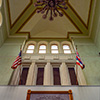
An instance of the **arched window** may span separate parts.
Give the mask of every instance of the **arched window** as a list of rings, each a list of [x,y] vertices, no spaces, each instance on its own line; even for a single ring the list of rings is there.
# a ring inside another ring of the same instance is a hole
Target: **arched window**
[[[34,53],[34,48],[36,47],[32,44],[28,45],[28,47],[26,53]]]
[[[40,45],[39,49],[39,53],[41,54],[44,53],[42,54],[46,53],[46,45],[42,44],[44,45]]]
[[[58,45],[54,44],[55,45],[51,45],[51,53],[55,54],[59,53],[58,50]]]
[[[63,50],[65,54],[70,54],[71,52],[69,45],[65,44],[63,46]]]

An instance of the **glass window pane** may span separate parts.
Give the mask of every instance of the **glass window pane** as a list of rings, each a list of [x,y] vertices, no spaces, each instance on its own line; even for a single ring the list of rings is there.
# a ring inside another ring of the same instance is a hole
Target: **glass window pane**
[[[37,78],[36,83],[36,85],[43,85],[44,75],[44,68],[38,68]]]
[[[63,49],[70,49],[68,45],[63,45]]]
[[[34,45],[30,45],[29,44],[28,49],[34,49]]]
[[[53,68],[53,75],[54,79],[53,77],[54,81],[54,85],[61,85],[60,75],[59,68]]]
[[[29,68],[23,68],[20,78],[19,85],[25,85],[26,83],[28,72]]]
[[[70,54],[71,52],[71,50],[64,50],[64,53],[66,53]]]
[[[39,53],[46,53],[46,50],[39,50]]]
[[[40,48],[41,49],[46,49],[46,46],[45,45],[41,45]]]
[[[26,53],[33,53],[33,50],[27,50]]]
[[[58,49],[58,46],[57,45],[53,45],[52,44],[51,49]]]
[[[58,50],[52,50],[51,53],[56,54],[58,53]]]
[[[69,73],[71,82],[71,85],[78,85],[77,78],[77,76],[76,76],[74,68],[68,68]]]

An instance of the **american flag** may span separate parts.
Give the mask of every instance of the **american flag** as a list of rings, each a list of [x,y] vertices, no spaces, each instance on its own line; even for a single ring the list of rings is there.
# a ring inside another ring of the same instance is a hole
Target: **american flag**
[[[21,56],[21,50],[19,54],[13,63],[14,64],[10,67],[13,69],[16,69],[20,64],[21,66],[21,59],[22,61]]]
[[[76,64],[79,65],[83,70],[85,67],[85,66],[81,60],[81,59],[77,51],[76,52]]]

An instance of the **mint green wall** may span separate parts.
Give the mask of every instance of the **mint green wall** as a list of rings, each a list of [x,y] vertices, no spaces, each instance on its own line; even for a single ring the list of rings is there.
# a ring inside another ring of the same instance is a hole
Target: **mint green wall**
[[[91,39],[74,39],[75,45],[77,45],[77,48],[82,60],[84,63],[86,67],[83,71],[84,74],[88,85],[100,85],[100,56],[98,54],[98,50],[96,46]],[[0,49],[0,85],[8,85],[11,75],[13,71],[10,67],[11,67],[11,66],[18,54],[20,50],[20,45],[23,43],[24,39],[10,38],[10,39],[8,38],[4,43]]]
[[[95,14],[94,16],[92,29],[90,38],[88,39],[74,39],[75,45],[77,45],[77,48],[82,60],[84,63],[86,67],[83,71],[84,74],[88,85],[100,85],[100,58],[99,54],[100,50],[100,0],[96,0]]]
[[[78,50],[81,57],[86,67],[83,71],[84,74],[88,85],[100,85],[100,58],[98,54],[100,51],[100,0],[97,0],[96,5],[95,13],[94,18],[92,30],[91,37],[91,39],[74,39],[75,45],[77,45]],[[7,85],[9,82],[11,75],[13,71],[10,67],[18,54],[20,49],[20,45],[23,43],[24,39],[10,38],[10,39],[8,38],[7,40],[7,32],[5,19],[4,8],[4,3],[1,9],[1,10],[3,17],[3,23],[1,27],[0,28],[0,85]],[[44,39],[49,42],[52,41],[53,41],[53,39]],[[39,41],[42,39],[35,40],[34,38],[34,40],[38,42]],[[59,39],[57,41],[62,41],[67,39],[65,39],[59,40]],[[57,40],[55,38],[54,41],[56,41]],[[31,38],[30,40],[32,40]]]
[[[100,57],[98,53],[99,52],[96,45],[91,41],[93,40],[87,39],[74,39],[75,45],[77,45],[77,49],[81,58],[85,65],[85,69],[83,70],[84,76],[85,74],[86,81],[88,85],[100,85]]]
[[[7,39],[0,49],[0,85],[8,85],[11,75],[13,71],[13,69],[11,69],[11,66],[14,61],[18,55],[19,51],[20,51],[20,47],[22,44],[24,40],[25,39],[18,39],[14,38],[12,39]]]
[[[2,14],[3,21],[2,24],[0,28],[0,48],[1,46],[7,38],[8,34],[7,36],[7,30],[5,18],[4,7],[4,2],[2,2],[2,8],[1,6],[0,10]]]
[[[99,50],[100,50],[100,0],[96,0],[97,2],[96,1],[95,13],[93,23],[92,30],[91,37],[94,41]]]

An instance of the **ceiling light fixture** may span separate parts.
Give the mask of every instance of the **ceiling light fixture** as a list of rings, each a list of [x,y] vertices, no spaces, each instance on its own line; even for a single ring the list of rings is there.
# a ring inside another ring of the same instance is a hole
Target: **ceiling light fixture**
[[[41,13],[45,15],[41,16],[44,18],[42,19],[46,19],[49,11],[50,11],[50,16],[49,20],[52,21],[54,19],[53,16],[56,17],[57,17],[57,12],[61,18],[63,15],[63,13],[59,11],[59,9],[63,9],[67,10],[68,7],[66,6],[67,2],[67,0],[37,0],[37,2],[33,5],[36,7],[41,7],[42,5],[42,8],[38,9],[37,12],[38,13],[42,12]],[[44,14],[44,13],[45,13],[46,14]]]

